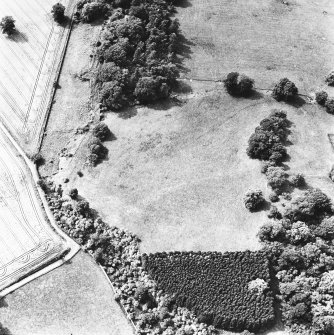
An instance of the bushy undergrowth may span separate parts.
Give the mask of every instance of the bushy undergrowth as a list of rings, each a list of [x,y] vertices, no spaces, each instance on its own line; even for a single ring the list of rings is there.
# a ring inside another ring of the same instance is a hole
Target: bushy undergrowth
[[[97,49],[97,55],[101,64],[96,79],[96,86],[101,101],[108,109],[117,110],[135,101],[145,104],[168,97],[171,91],[175,87],[179,72],[176,63],[176,55],[179,32],[179,22],[171,17],[175,10],[172,1],[148,0],[142,1],[134,0],[119,2],[115,1],[111,4],[106,1],[82,1],[78,7],[81,13],[81,17],[84,21],[89,22],[100,16],[108,15],[109,17],[104,26]]]
[[[178,305],[187,307],[196,313],[199,319],[218,327],[231,330],[245,330],[257,331],[266,327],[274,321],[273,299],[268,288],[258,291],[249,288],[251,282],[255,280],[262,281],[267,288],[270,278],[267,258],[261,252],[233,252],[224,254],[217,252],[177,252],[143,255],[143,264],[145,269],[156,282],[159,288],[173,296]]]

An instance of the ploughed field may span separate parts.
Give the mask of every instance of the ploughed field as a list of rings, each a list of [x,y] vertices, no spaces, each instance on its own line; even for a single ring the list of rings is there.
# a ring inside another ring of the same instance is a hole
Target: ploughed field
[[[64,239],[59,236],[51,227],[43,208],[41,206],[41,200],[37,191],[31,172],[23,158],[1,130],[0,135],[0,237],[0,291],[5,288],[53,261],[63,253],[69,246]]]
[[[11,16],[16,20],[16,33],[9,37],[4,34],[0,34],[0,120],[20,142],[28,152],[35,152],[49,102],[54,80],[68,29],[68,25],[61,26],[55,23],[50,12],[54,1],[48,0],[1,0],[0,5],[0,17]],[[69,7],[66,14],[71,14],[71,0],[64,0],[60,2]]]

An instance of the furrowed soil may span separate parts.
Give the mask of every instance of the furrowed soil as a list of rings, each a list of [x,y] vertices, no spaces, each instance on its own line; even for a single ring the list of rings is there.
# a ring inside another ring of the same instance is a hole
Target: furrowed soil
[[[289,173],[304,172],[308,185],[320,188],[334,199],[333,187],[328,175],[334,157],[327,135],[334,127],[333,117],[302,95],[294,105],[278,103],[271,98],[269,89],[281,78],[286,76],[295,82],[301,93],[312,97],[317,90],[324,88],[332,95],[334,91],[325,86],[324,77],[331,70],[334,53],[333,19],[334,5],[329,1],[311,2],[304,0],[284,2],[269,0],[264,2],[240,0],[235,2],[212,0],[206,2],[195,0],[183,2],[176,15],[179,19],[184,37],[182,82],[184,87],[191,86],[192,92],[181,91],[179,97],[184,103],[180,106],[168,102],[153,106],[129,109],[121,113],[108,113],[105,120],[117,139],[105,143],[109,151],[108,158],[95,168],[84,167],[89,135],[84,138],[73,134],[68,146],[74,157],[61,160],[60,171],[53,179],[61,184],[66,176],[71,181],[63,186],[66,192],[75,186],[109,224],[128,229],[142,237],[142,252],[178,250],[206,250],[229,251],[250,249],[255,250],[260,247],[256,234],[259,228],[267,219],[265,211],[250,213],[243,206],[243,196],[248,189],[260,188],[268,198],[269,191],[259,161],[249,159],[246,154],[247,141],[257,125],[274,108],[285,109],[292,122],[288,160]],[[221,80],[231,71],[244,73],[255,79],[257,93],[250,99],[238,99],[228,96],[220,83],[201,81],[195,79]],[[76,174],[79,169],[85,174],[81,178]],[[69,124],[74,128],[77,124],[69,119]],[[49,127],[54,127],[53,122],[50,118]]]
[[[132,329],[115,301],[112,289],[100,268],[96,265],[91,257],[81,251],[68,263],[18,289],[4,298],[1,302],[0,315],[1,323],[14,335],[42,335],[77,334],[84,335],[88,334],[111,335],[127,335],[132,334]]]

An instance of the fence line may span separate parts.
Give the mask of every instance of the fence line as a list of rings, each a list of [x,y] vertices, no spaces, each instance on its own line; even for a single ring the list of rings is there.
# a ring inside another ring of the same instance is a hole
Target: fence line
[[[134,323],[125,309],[123,305],[120,301],[117,301],[117,302],[121,308],[123,312],[126,316],[129,322],[132,326],[134,328],[135,332],[138,332],[138,329]],[[99,264],[99,266],[101,269],[103,273],[107,279],[115,295],[117,295],[117,293],[112,282],[111,281],[108,275],[105,271],[104,267]]]
[[[37,149],[38,153],[41,149],[43,141],[45,129],[46,129],[47,125],[50,115],[54,99],[56,93],[61,71],[64,61],[69,41],[73,26],[73,18],[76,8],[77,4],[75,2],[70,18],[70,24],[65,40],[64,46],[61,53],[60,60],[57,67],[54,82],[53,80],[51,95],[50,93],[50,98],[48,104],[46,108],[46,112],[41,128],[38,140],[37,147]]]

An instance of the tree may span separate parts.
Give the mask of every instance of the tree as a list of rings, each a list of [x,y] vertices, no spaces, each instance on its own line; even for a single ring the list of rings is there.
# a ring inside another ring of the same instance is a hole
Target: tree
[[[73,188],[69,191],[69,195],[72,199],[76,199],[78,195],[78,190],[75,188]]]
[[[326,76],[325,81],[329,86],[334,86],[334,71],[331,72]]]
[[[266,174],[268,181],[268,185],[272,187],[274,189],[280,189],[283,187],[287,180],[287,175],[283,169],[284,168],[273,166],[272,167],[268,167]]]
[[[76,205],[76,211],[80,214],[84,215],[84,216],[89,213],[90,209],[89,202],[85,200],[80,200],[82,201],[78,201]]]
[[[123,87],[119,82],[115,81],[111,81],[103,84],[102,89],[100,93],[100,98],[101,102],[105,104],[105,106],[112,109],[117,110],[121,109],[123,106],[125,101],[123,98]]]
[[[87,22],[91,22],[105,15],[108,9],[106,5],[107,4],[96,2],[85,3],[82,9],[82,16],[84,21]]]
[[[317,103],[322,106],[325,106],[326,102],[328,98],[328,93],[324,91],[318,91],[320,92],[316,92],[316,94],[315,98]]]
[[[2,30],[3,35],[4,34],[11,35],[15,32],[15,20],[10,16],[6,16],[4,17],[3,17],[0,23],[0,26]]]
[[[123,82],[124,75],[122,69],[114,63],[112,62],[106,62],[108,63],[103,63],[100,68],[96,78],[98,82],[101,82],[102,84],[106,82],[114,81]]]
[[[99,122],[93,129],[93,135],[99,139],[99,140],[103,141],[107,139],[107,138],[111,136],[111,132],[107,125],[105,123],[101,122]]]
[[[134,93],[139,102],[144,103],[148,103],[157,100],[159,97],[159,90],[161,86],[159,80],[155,78],[151,77],[144,77],[139,79],[135,89]]]
[[[273,98],[278,101],[284,100],[287,101],[291,100],[298,94],[298,90],[294,83],[287,78],[282,78],[275,86],[272,93]]]
[[[329,98],[329,100],[328,98],[325,104],[326,110],[326,111],[331,114],[334,114],[334,100],[333,98]]]
[[[65,10],[65,6],[60,3],[55,3],[57,4],[53,5],[51,12],[55,21],[59,23],[63,22],[65,18],[65,14],[64,16]]]
[[[244,203],[246,208],[251,211],[257,210],[258,209],[264,204],[265,200],[264,198],[261,190],[255,190],[253,191],[249,190],[245,195],[244,199]]]
[[[297,174],[293,176],[292,176],[290,181],[291,185],[295,186],[296,187],[301,187],[305,185],[305,179],[303,174],[297,173],[299,174]]]

